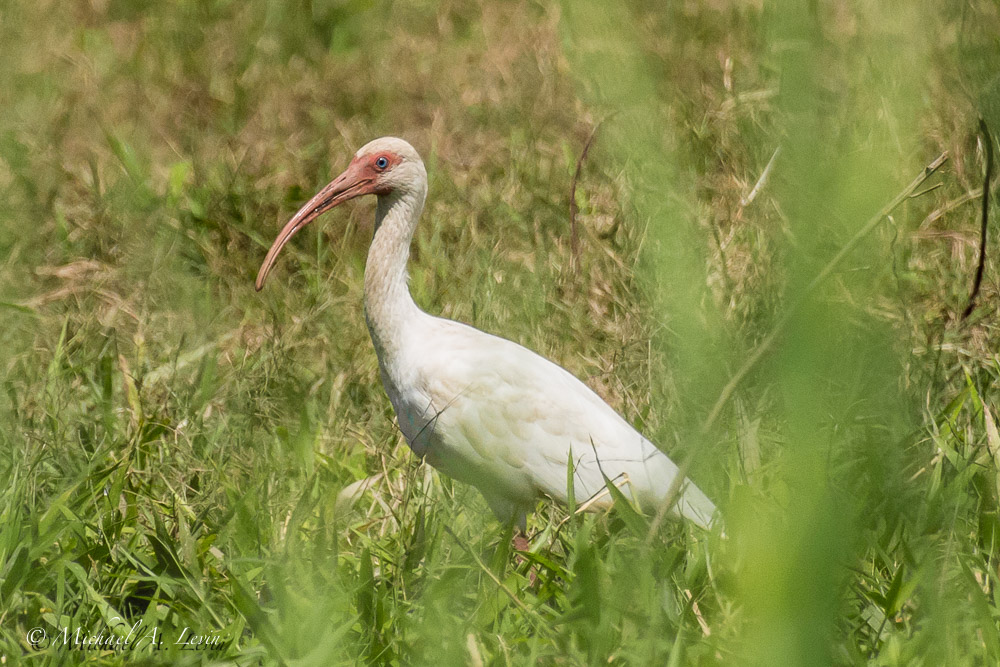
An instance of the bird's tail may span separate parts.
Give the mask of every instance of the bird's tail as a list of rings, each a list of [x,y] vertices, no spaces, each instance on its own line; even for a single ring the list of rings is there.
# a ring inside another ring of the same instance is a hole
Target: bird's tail
[[[677,500],[674,510],[681,516],[691,521],[705,530],[709,530],[717,515],[717,509],[714,503],[690,480],[685,480],[682,496]]]

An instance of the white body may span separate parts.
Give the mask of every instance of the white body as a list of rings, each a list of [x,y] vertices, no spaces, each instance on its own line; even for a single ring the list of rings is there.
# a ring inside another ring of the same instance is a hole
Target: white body
[[[564,369],[517,344],[461,324],[421,314],[413,323],[413,340],[434,340],[435,346],[407,345],[390,360],[381,360],[383,383],[398,417],[400,427],[413,451],[445,474],[478,487],[499,518],[521,520],[540,495],[567,501],[567,463],[573,458],[574,496],[580,504],[605,489],[605,475],[641,504],[650,507],[662,500],[677,474],[677,465],[633,428],[588,387]],[[690,482],[677,502],[677,512],[706,528],[715,512],[714,504]],[[606,507],[612,498],[607,494],[593,506]]]
[[[406,269],[410,242],[425,199],[427,182],[423,164],[416,152],[403,140],[387,138],[374,141],[359,150],[355,162],[388,151],[402,161],[384,176],[391,189],[379,195],[375,231],[365,270],[365,315],[379,361],[383,383],[397,415],[402,432],[415,453],[446,474],[477,487],[500,519],[522,522],[542,494],[563,502],[567,500],[567,464],[571,455],[574,467],[574,496],[580,504],[605,489],[605,476],[642,505],[654,507],[664,500],[678,472],[677,466],[583,383],[562,368],[519,345],[465,325],[426,314],[415,305],[408,291]],[[674,510],[704,528],[711,522],[716,506],[693,484],[685,481]],[[609,493],[594,506],[610,505]]]

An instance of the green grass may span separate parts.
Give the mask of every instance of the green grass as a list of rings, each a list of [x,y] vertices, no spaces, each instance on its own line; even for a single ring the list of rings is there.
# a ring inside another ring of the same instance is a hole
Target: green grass
[[[1000,536],[1000,331],[995,203],[980,306],[962,322],[978,251],[979,199],[961,199],[984,183],[979,115],[1000,134],[1000,13],[988,0],[942,9],[851,3],[474,3],[112,1],[69,5],[0,5],[0,382],[0,659],[6,664],[532,664],[995,664],[1000,658],[997,541]],[[361,289],[372,202],[341,207],[288,246],[267,290],[255,294],[252,279],[279,226],[367,140],[385,134],[403,135],[421,151],[430,173],[430,197],[413,245],[410,288],[423,308],[519,341],[570,369],[680,461],[724,511],[726,538],[672,522],[661,526],[621,504],[608,513],[573,516],[546,502],[530,521],[533,553],[518,555],[478,494],[415,461],[396,429],[363,321]],[[872,215],[945,150],[949,162],[859,244],[815,291],[806,287]],[[72,649],[73,634],[121,633],[137,623],[143,643],[129,651]],[[573,265],[568,198],[580,151],[600,122],[576,188],[581,256]],[[724,387],[776,328],[780,334],[712,421],[709,416]],[[187,651],[174,642],[195,633],[209,638],[211,651]],[[370,477],[374,482],[352,500],[342,490]],[[745,202],[778,147],[770,178]]]

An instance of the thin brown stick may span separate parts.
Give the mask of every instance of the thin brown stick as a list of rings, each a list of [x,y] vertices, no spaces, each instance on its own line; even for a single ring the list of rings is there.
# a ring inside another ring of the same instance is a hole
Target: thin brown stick
[[[690,590],[685,588],[683,591],[689,602],[693,613],[705,637],[711,636],[711,631],[700,610],[696,600],[693,596]]]
[[[964,320],[972,313],[980,289],[984,271],[988,224],[989,198],[990,185],[992,178],[993,166],[993,140],[984,119],[980,118],[979,129],[982,134],[985,152],[986,167],[982,192],[981,227],[980,232],[980,249],[978,263],[973,286],[969,297],[968,304],[960,319]]]
[[[806,287],[796,301],[788,308],[770,333],[756,348],[724,387],[708,416],[702,428],[704,433],[711,429],[723,408],[739,384],[760,360],[775,344],[807,296],[813,292],[834,270],[864,237],[905,200],[948,160],[948,152],[943,152],[923,169],[920,174],[877,213],[831,258],[823,268]]]
[[[601,118],[595,125],[591,131],[585,143],[582,151],[577,161],[575,172],[571,181],[570,198],[571,251],[574,271],[578,270],[580,262],[579,251],[579,239],[577,223],[578,207],[576,201],[576,196],[577,184],[581,174],[583,165],[598,131],[605,119]]]

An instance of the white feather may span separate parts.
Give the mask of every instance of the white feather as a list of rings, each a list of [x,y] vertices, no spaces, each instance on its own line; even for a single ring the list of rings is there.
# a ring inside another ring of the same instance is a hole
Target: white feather
[[[411,323],[412,341],[435,341],[434,346],[406,345],[391,364],[406,367],[406,381],[397,384],[392,368],[383,373],[384,384],[399,418],[400,425],[412,449],[445,474],[479,487],[493,509],[504,519],[517,517],[530,509],[537,497],[544,495],[565,503],[567,499],[567,463],[571,454],[574,464],[574,497],[581,503],[605,489],[605,476],[641,505],[654,508],[666,496],[678,472],[676,465],[582,382],[559,366],[517,344],[458,323],[424,315]],[[701,526],[707,527],[715,512],[715,505],[689,481],[678,499],[677,512]],[[612,499],[607,494],[592,505],[605,508]]]

